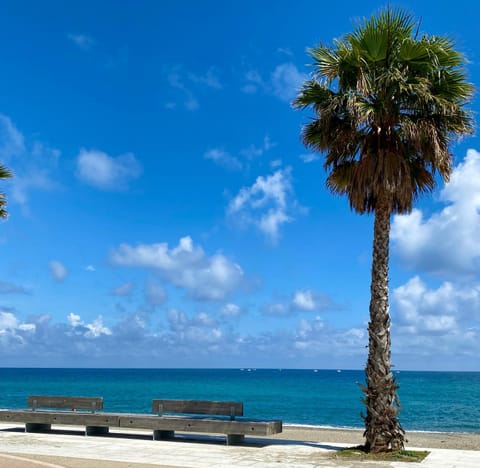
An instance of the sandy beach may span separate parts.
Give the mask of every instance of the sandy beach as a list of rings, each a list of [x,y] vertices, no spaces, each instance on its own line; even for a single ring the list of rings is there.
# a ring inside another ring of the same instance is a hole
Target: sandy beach
[[[407,432],[406,437],[408,441],[407,447],[421,447],[464,450],[480,450],[480,433],[454,433],[432,432]],[[346,443],[356,445],[361,444],[363,440],[362,436],[363,430],[356,430],[330,429],[313,427],[297,426],[284,426],[283,433],[276,435],[276,439],[302,440],[316,442],[321,442],[325,441]]]
[[[341,467],[414,467],[418,466],[435,468],[448,467],[477,468],[480,464],[480,434],[437,433],[413,432],[407,434],[409,448],[431,448],[431,454],[422,464],[393,462],[355,462],[338,459],[335,455],[336,451],[343,447],[362,443],[362,431],[296,426],[286,426],[283,433],[269,438],[248,438],[246,445],[226,447],[223,437],[188,436],[182,435],[175,441],[152,441],[150,433],[143,431],[113,431],[109,436],[95,437],[84,437],[80,428],[57,428],[51,433],[43,434],[23,433],[21,426],[0,425],[0,467],[17,468],[38,467],[97,468],[145,468],[151,466],[194,468],[241,466],[252,466],[265,468],[282,466],[298,468],[322,466]]]

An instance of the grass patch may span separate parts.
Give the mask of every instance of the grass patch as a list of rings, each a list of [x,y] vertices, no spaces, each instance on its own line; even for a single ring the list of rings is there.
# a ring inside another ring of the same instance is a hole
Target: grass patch
[[[424,460],[430,452],[424,451],[403,450],[384,453],[367,453],[364,446],[358,446],[349,448],[343,449],[335,453],[335,458],[343,458],[351,460],[380,461],[390,461],[413,462],[420,462]]]

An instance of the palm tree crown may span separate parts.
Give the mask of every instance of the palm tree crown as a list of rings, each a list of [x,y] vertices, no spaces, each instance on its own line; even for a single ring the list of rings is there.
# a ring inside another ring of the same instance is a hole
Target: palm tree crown
[[[464,104],[472,96],[473,88],[466,80],[463,55],[454,50],[452,41],[444,37],[428,36],[416,37],[416,24],[408,14],[387,10],[370,19],[342,39],[335,42],[333,47],[319,46],[310,51],[315,64],[313,78],[305,83],[294,105],[299,108],[312,107],[317,117],[304,127],[302,136],[306,146],[325,153],[325,167],[329,172],[327,186],[335,193],[347,195],[352,208],[359,213],[374,212],[378,199],[386,200],[392,212],[409,213],[418,194],[433,190],[437,171],[447,181],[451,171],[451,157],[448,147],[453,136],[472,132],[472,119],[470,113],[464,110]]]

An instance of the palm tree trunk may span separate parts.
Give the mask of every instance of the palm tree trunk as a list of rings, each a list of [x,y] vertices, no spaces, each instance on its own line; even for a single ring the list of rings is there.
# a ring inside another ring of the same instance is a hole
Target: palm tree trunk
[[[390,359],[391,355],[390,328],[390,323],[388,299],[388,274],[390,219],[391,212],[389,202],[378,202],[375,213],[371,286],[369,337],[369,353],[366,368],[366,377],[367,387],[362,387],[366,395],[364,402],[366,406],[367,413],[364,418],[366,427],[364,435],[366,439],[366,450],[373,452],[383,452],[403,449],[405,440],[404,432],[398,420],[399,402],[397,395],[398,387],[392,375]]]

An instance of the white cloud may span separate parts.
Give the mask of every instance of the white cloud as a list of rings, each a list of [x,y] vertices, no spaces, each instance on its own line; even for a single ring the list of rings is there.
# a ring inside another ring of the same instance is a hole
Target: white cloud
[[[435,369],[478,369],[478,356],[480,352],[480,284],[455,284],[447,281],[435,288],[431,288],[416,275],[403,285],[393,290],[391,295],[392,311],[392,352],[395,357],[395,361],[405,368],[428,368],[428,365],[433,365]]]
[[[277,145],[276,143],[272,141],[268,135],[266,135],[263,140],[262,144],[259,146],[251,144],[251,145],[247,147],[240,150],[240,154],[248,160],[252,160],[261,156],[268,151]]]
[[[266,315],[279,316],[279,317],[286,316],[290,315],[291,311],[291,309],[288,304],[282,303],[272,303],[266,305],[263,310]]]
[[[263,91],[276,97],[286,102],[292,101],[297,94],[299,89],[303,83],[309,76],[299,71],[295,64],[287,61],[276,66],[268,79],[263,78],[257,70],[249,70],[244,77],[246,83],[242,88],[243,93],[253,94],[259,91]]]
[[[74,327],[81,325],[81,318],[79,315],[72,313],[70,313],[67,317],[67,319],[70,325]]]
[[[0,151],[3,161],[9,168],[13,170],[14,178],[10,179],[5,183],[11,187],[11,196],[12,200],[21,205],[25,212],[29,211],[28,206],[29,194],[31,190],[53,190],[57,185],[53,178],[53,173],[56,171],[60,155],[60,151],[36,140],[27,145],[24,136],[17,128],[10,118],[6,115],[0,114]]]
[[[194,73],[187,70],[179,64],[168,69],[166,78],[170,87],[179,91],[181,95],[180,101],[182,107],[190,111],[194,111],[198,109],[200,105],[196,95],[199,92],[207,90],[219,90],[224,87],[218,76],[218,70],[212,66],[204,73]],[[177,100],[170,100],[165,104],[165,108],[172,110],[177,108]],[[192,91],[192,87],[196,92]]]
[[[66,277],[68,273],[68,271],[66,267],[61,263],[58,261],[54,260],[49,263],[50,270],[53,277],[56,281],[62,282]]]
[[[87,265],[85,268],[86,271],[92,272],[96,271],[95,267],[92,265]]]
[[[203,344],[214,344],[223,341],[223,333],[215,319],[205,313],[201,313],[191,318],[184,313],[175,309],[171,309],[168,313],[168,320],[170,328],[176,335],[175,339],[180,346],[187,343],[192,343],[197,346]]]
[[[209,150],[204,154],[205,159],[211,160],[217,164],[227,169],[234,170],[238,170],[242,169],[243,165],[239,159],[220,148],[213,148]]]
[[[286,47],[285,48],[279,47],[277,50],[278,53],[286,55],[291,57],[292,55],[293,57],[293,53],[290,48]]]
[[[197,83],[206,86],[206,87],[218,90],[223,88],[223,85],[220,80],[218,75],[218,71],[215,67],[211,67],[203,74],[188,73],[188,77],[193,83]]]
[[[435,213],[429,217],[425,217],[421,210],[415,209],[410,215],[395,216],[392,224],[391,237],[393,245],[393,250],[409,267],[431,272],[453,278],[458,275],[475,274],[480,266],[480,153],[474,150],[469,150],[464,161],[454,168],[450,182],[446,184],[440,194],[440,199],[448,205],[440,211]]]
[[[2,156],[2,160],[8,163],[12,157],[19,156],[23,154],[26,150],[23,134],[18,130],[10,118],[4,114],[0,114],[0,152]]]
[[[292,303],[295,307],[301,310],[308,311],[316,310],[317,306],[315,300],[313,296],[312,291],[307,290],[303,291],[299,291],[295,292],[294,297]]]
[[[95,338],[101,337],[103,335],[111,335],[112,331],[107,327],[103,326],[103,319],[101,315],[95,319],[90,323],[85,323],[78,314],[70,313],[67,317],[68,323],[73,329],[73,334],[80,335],[90,339]]]
[[[259,229],[272,243],[276,243],[278,239],[280,227],[284,224],[293,221],[292,215],[296,205],[296,201],[293,196],[293,190],[291,182],[291,169],[287,168],[265,177],[259,176],[251,187],[243,187],[236,196],[231,201],[227,209],[227,214],[237,222],[246,225],[252,224]]]
[[[336,304],[327,296],[323,294],[315,292],[311,290],[306,289],[304,290],[298,290],[294,292],[290,299],[286,299],[280,302],[272,303],[264,307],[264,311],[267,315],[286,316],[299,312],[308,312],[332,310],[340,310],[342,307]]]
[[[480,285],[466,286],[454,285],[449,282],[445,282],[436,289],[430,289],[417,275],[405,284],[393,290],[392,295],[392,310],[396,324],[406,333],[417,334],[421,333],[446,334],[459,331],[462,324],[480,324]]]
[[[52,190],[57,186],[52,180],[48,171],[40,169],[38,173],[31,172],[21,175],[16,175],[12,181],[13,188],[12,191],[12,197],[14,201],[26,208],[29,200],[29,193],[31,189],[48,190]]]
[[[86,183],[103,190],[116,190],[123,189],[127,186],[129,182],[139,177],[142,171],[140,164],[132,153],[124,154],[116,157],[112,157],[102,151],[81,149],[77,159],[77,176]]]
[[[93,38],[87,35],[83,34],[68,34],[67,37],[70,41],[74,43],[77,47],[83,50],[89,50],[94,46],[95,42]]]
[[[12,312],[4,311],[0,310],[0,330],[12,329],[16,329],[19,325],[17,319]]]
[[[271,81],[273,89],[273,94],[282,100],[289,102],[295,98],[303,82],[308,78],[306,74],[300,72],[293,63],[283,63],[276,67],[272,74]]]
[[[245,73],[244,78],[246,82],[242,89],[243,92],[249,94],[254,94],[260,89],[262,89],[266,86],[259,72],[255,70],[250,70]]]
[[[315,154],[309,153],[307,154],[302,154],[299,156],[302,161],[306,163],[310,163],[315,161],[319,159],[319,156]]]
[[[23,348],[33,333],[35,333],[36,328],[35,324],[29,323],[21,323],[11,311],[3,309],[0,309],[0,352],[3,351],[2,354],[4,356],[12,350],[17,350]]]
[[[149,244],[141,244],[135,247],[125,244],[121,245],[111,253],[110,258],[113,265],[119,266],[152,268],[173,284],[187,290],[191,296],[198,299],[217,300],[223,300],[244,282],[244,274],[239,265],[230,261],[223,255],[218,253],[208,257],[200,246],[194,245],[192,239],[188,236],[180,239],[179,244],[170,250],[167,243]]]
[[[368,335],[366,326],[351,326],[347,328],[334,328],[319,315],[290,324],[288,328],[272,332],[269,322],[265,326],[265,331],[241,332],[237,330],[237,320],[226,320],[221,313],[218,320],[214,315],[203,312],[192,315],[177,309],[170,309],[160,324],[150,323],[152,316],[138,311],[122,317],[112,326],[106,326],[101,316],[86,323],[78,314],[70,313],[65,321],[55,322],[47,315],[34,316],[23,321],[11,310],[0,309],[0,352],[3,362],[16,365],[21,362],[30,365],[74,364],[84,366],[93,364],[111,366],[139,366],[147,359],[161,366],[205,366],[242,367],[247,362],[257,366],[274,367],[359,368],[363,366],[367,356]],[[424,321],[414,334],[394,315],[392,329],[393,363],[407,369],[451,368],[456,369],[477,369],[480,350],[480,326],[467,319],[467,314],[456,320],[456,327],[448,329],[448,320],[440,319],[437,327]],[[435,296],[437,291],[427,289]],[[234,313],[239,310],[232,306]]]
[[[112,292],[113,295],[122,297],[129,296],[131,295],[134,289],[135,285],[131,282],[127,282],[113,289]]]
[[[252,144],[247,147],[243,148],[239,151],[239,158],[220,148],[213,148],[207,151],[204,155],[205,158],[211,160],[217,164],[231,170],[240,170],[244,168],[248,168],[249,166],[248,162],[253,160],[261,156],[266,152],[276,146],[276,143],[272,141],[267,134],[259,146]]]
[[[231,303],[227,303],[222,307],[221,311],[221,315],[225,317],[237,317],[241,315],[242,313],[242,309],[237,304]]]
[[[100,316],[91,323],[89,324],[85,324],[85,326],[88,330],[85,334],[86,337],[91,338],[96,338],[101,336],[102,335],[110,335],[112,334],[111,330],[103,325],[103,320],[101,316]]]

